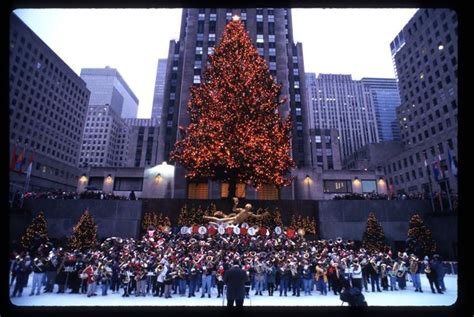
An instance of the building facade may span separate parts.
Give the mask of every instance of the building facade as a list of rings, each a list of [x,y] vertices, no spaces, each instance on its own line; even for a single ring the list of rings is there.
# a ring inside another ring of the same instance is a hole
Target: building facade
[[[397,192],[422,192],[457,191],[457,181],[456,170],[451,163],[457,160],[458,100],[457,71],[458,73],[457,18],[456,12],[446,9],[420,9],[401,31],[390,45],[399,83],[401,104],[397,109],[397,117],[401,132],[401,140],[404,145],[404,152],[388,161],[385,167],[385,172]],[[433,166],[438,164],[446,177],[438,177],[439,181],[436,181]],[[425,167],[425,154],[428,167]],[[450,153],[452,160],[448,159]]]
[[[91,91],[89,105],[110,105],[116,113],[120,115],[123,118],[136,118],[137,114],[139,101],[138,99],[117,70],[107,66],[104,68],[82,68],[80,76],[86,83],[88,89]]]
[[[13,12],[10,16],[9,69],[9,130],[11,166],[10,179],[10,191],[23,190],[27,189],[39,191],[53,189],[75,190],[80,172],[78,168],[79,152],[90,93],[84,81],[28,27]],[[33,164],[28,189],[25,185],[27,168],[31,159]],[[14,155],[21,162],[21,155],[24,159],[22,164],[15,164]]]
[[[212,54],[213,48],[218,41],[226,25],[234,15],[238,15],[247,28],[251,39],[257,48],[260,55],[265,58],[269,66],[270,73],[282,86],[282,95],[289,97],[287,102],[281,105],[281,112],[283,116],[292,115],[293,124],[292,156],[299,167],[310,166],[311,162],[309,146],[309,133],[305,94],[304,67],[301,43],[293,44],[291,10],[287,9],[258,8],[238,9],[198,8],[200,9],[184,9],[181,24],[181,32],[179,41],[171,41],[168,57],[167,73],[165,83],[163,108],[160,129],[160,138],[158,156],[158,162],[169,161],[169,155],[176,141],[181,137],[178,130],[178,126],[187,127],[190,122],[187,106],[190,95],[189,91],[192,86],[200,83],[202,74],[207,62],[208,54]],[[176,197],[188,197],[189,188],[184,176],[185,172],[180,166],[176,166],[176,172],[175,193]],[[282,195],[290,197],[292,192],[291,188],[282,189]],[[207,188],[208,193],[211,183],[198,185]]]
[[[342,159],[353,153],[366,144],[378,142],[379,140],[375,111],[369,87],[365,86],[362,81],[353,80],[350,75],[319,74],[318,78],[314,73],[306,74],[306,86],[309,103],[309,112],[314,128],[325,129],[336,129],[340,137],[341,151]]]
[[[380,78],[362,78],[361,81],[365,86],[369,87],[371,94],[377,122],[377,128],[379,135],[379,141],[389,141],[393,140],[398,141],[400,140],[400,130],[397,119],[396,113],[396,109],[400,104],[400,98],[399,91],[396,79]]]
[[[309,133],[310,137],[311,161],[311,166],[320,170],[340,170],[342,166],[340,150],[339,136],[336,129],[321,129],[310,129]]]
[[[366,145],[346,158],[343,163],[343,168],[351,170],[367,170],[376,171],[383,174],[383,168],[388,160],[399,155],[403,152],[404,148],[403,144],[399,141],[386,141],[384,142],[374,143]]]
[[[126,125],[129,127],[129,136],[130,140],[128,154],[129,167],[144,167],[155,166],[157,163],[157,154],[158,146],[159,126],[156,118],[147,119],[124,119]]]
[[[125,121],[110,105],[90,105],[88,109],[86,121],[83,136],[79,162],[80,167],[124,167],[132,165],[129,161],[130,139],[130,130]]]
[[[152,108],[151,118],[157,120],[157,122],[161,122],[162,108],[163,108],[164,92],[166,75],[167,65],[167,59],[159,59],[158,62],[156,78],[155,83],[154,96]]]

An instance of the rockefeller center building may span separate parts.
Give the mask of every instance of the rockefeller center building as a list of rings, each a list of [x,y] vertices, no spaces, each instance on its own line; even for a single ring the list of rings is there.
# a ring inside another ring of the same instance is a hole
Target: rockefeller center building
[[[458,43],[457,28],[458,24],[456,12],[446,9],[420,9],[390,44],[400,88],[401,105],[397,109],[397,117],[404,149],[403,153],[390,159],[385,166],[385,172],[392,187],[397,193],[450,191],[457,192],[458,98]]]
[[[9,67],[9,115],[10,165],[10,192],[29,190],[40,191],[52,189],[75,190],[80,173],[78,166],[79,155],[82,141],[82,133],[86,116],[90,93],[84,81],[28,27],[13,12],[10,16]],[[29,173],[29,184],[25,184]]]
[[[169,154],[173,149],[175,142],[181,138],[178,127],[187,127],[190,122],[187,106],[190,95],[190,88],[196,84],[200,84],[208,59],[208,54],[212,54],[214,47],[219,41],[226,25],[237,14],[249,33],[251,40],[268,64],[270,73],[282,87],[281,96],[288,96],[288,101],[279,107],[284,117],[291,115],[293,122],[292,156],[299,168],[311,166],[308,117],[305,96],[304,67],[301,43],[293,43],[291,10],[280,8],[258,8],[236,9],[197,8],[195,9],[183,9],[179,41],[171,41],[168,56],[163,105],[159,137],[158,163],[169,161]],[[206,198],[225,195],[226,184],[215,182],[188,184],[184,177],[185,171],[177,163],[175,177],[175,198],[191,197],[196,198]],[[265,186],[256,195],[261,198],[270,197],[293,198],[291,186],[283,188],[279,192],[271,186]],[[253,191],[254,189],[240,184],[241,191]]]

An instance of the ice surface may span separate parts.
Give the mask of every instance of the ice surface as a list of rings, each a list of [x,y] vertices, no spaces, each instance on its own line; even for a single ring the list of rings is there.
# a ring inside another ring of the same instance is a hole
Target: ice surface
[[[28,285],[23,291],[22,297],[10,298],[13,304],[19,306],[223,306],[223,298],[217,298],[217,288],[212,288],[212,298],[200,298],[200,293],[191,298],[174,295],[169,299],[147,295],[147,297],[136,297],[132,295],[127,298],[121,297],[123,290],[115,294],[109,291],[107,296],[101,296],[101,289],[97,288],[97,296],[88,298],[85,294],[64,294],[48,293],[39,295],[29,296],[32,283],[32,273]],[[454,304],[457,299],[457,275],[446,275],[444,280],[447,290],[442,294],[432,294],[426,275],[421,276],[423,293],[415,292],[411,282],[407,282],[407,288],[402,291],[384,291],[380,293],[363,292],[369,306],[448,306]],[[299,297],[292,296],[290,291],[287,297],[280,297],[277,290],[271,298],[266,291],[263,296],[254,296],[254,291],[250,291],[251,298],[244,301],[244,306],[340,306],[342,302],[332,292],[324,296],[315,291],[309,296],[305,296],[303,291]],[[13,290],[13,285],[10,289],[10,294]],[[57,290],[57,285],[55,285],[55,293]]]

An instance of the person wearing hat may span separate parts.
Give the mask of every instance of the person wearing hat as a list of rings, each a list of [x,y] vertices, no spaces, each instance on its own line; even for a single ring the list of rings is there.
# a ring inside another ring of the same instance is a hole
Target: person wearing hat
[[[288,287],[290,279],[290,273],[286,263],[281,263],[278,270],[280,278],[279,290],[280,294],[278,295],[282,296],[283,293],[285,297],[286,296],[287,296]]]
[[[194,266],[189,270],[189,289],[188,298],[193,297],[195,297],[196,286],[198,281],[198,272]]]
[[[211,283],[212,275],[211,268],[206,266],[204,266],[202,270],[202,290],[201,297],[202,299],[205,295],[206,292],[208,294],[208,298],[211,298]]]
[[[324,262],[321,260],[317,263],[316,270],[315,279],[316,281],[318,290],[319,290],[321,295],[327,295],[327,270],[324,266]]]
[[[421,281],[420,274],[421,266],[419,262],[419,259],[413,254],[411,254],[410,258],[410,262],[409,269],[412,281],[413,281],[413,285],[415,288],[415,292],[423,292],[421,288]]]
[[[351,278],[352,286],[358,288],[361,292],[362,290],[362,271],[361,266],[358,260],[358,258],[355,258],[352,263],[351,266]]]
[[[240,262],[237,260],[233,260],[231,268],[225,271],[224,276],[224,282],[227,286],[227,295],[226,293],[227,301],[227,307],[230,312],[233,307],[235,302],[237,310],[242,311],[245,295],[245,283],[247,280],[247,274],[240,266]]]
[[[224,271],[225,273],[224,266],[222,265],[220,265],[216,272],[216,281],[218,294],[217,298],[220,298],[222,294],[223,297],[224,296],[223,292],[224,284]]]
[[[267,267],[266,273],[267,287],[269,296],[273,296],[274,288],[275,290],[276,278],[277,270],[276,266],[274,262],[270,262]]]

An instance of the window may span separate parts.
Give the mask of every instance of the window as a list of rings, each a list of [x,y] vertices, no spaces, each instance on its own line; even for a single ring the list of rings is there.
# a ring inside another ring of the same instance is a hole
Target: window
[[[263,43],[264,42],[263,35],[264,34],[257,34],[257,41],[255,42],[259,43]]]
[[[257,191],[258,199],[261,200],[278,200],[279,198],[279,192],[277,188],[273,185],[267,184],[263,184]]]
[[[324,180],[323,183],[323,187],[324,193],[348,193],[352,192],[352,187],[351,180]]]
[[[236,197],[241,198],[245,198],[245,184],[243,183],[239,183],[237,184],[236,185],[236,194],[235,192]],[[229,184],[227,183],[221,183],[221,198],[227,198],[228,196]]]
[[[188,199],[208,199],[208,184],[206,183],[189,183],[188,186]]]
[[[377,192],[376,180],[363,180],[361,181],[362,185],[362,192],[364,193],[368,193]]]

